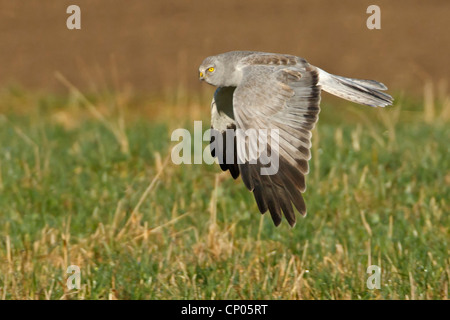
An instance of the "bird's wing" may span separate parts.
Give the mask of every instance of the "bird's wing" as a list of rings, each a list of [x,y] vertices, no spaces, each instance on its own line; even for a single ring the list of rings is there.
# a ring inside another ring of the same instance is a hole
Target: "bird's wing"
[[[318,83],[318,69],[310,65],[303,59],[286,55],[267,54],[250,56],[240,63],[243,74],[242,80],[235,90],[233,96],[234,117],[237,129],[237,152],[240,172],[247,188],[253,192],[260,211],[264,214],[268,209],[276,226],[281,222],[282,211],[292,227],[296,221],[292,203],[302,215],[306,215],[306,208],[302,195],[306,188],[305,177],[309,170],[308,161],[310,159],[311,131],[318,119],[320,96],[320,87]],[[257,141],[267,141],[267,154],[259,153],[261,149],[255,148],[255,140],[241,133],[250,129],[266,131],[274,134],[278,132],[278,143],[273,139],[262,139],[258,136]],[[278,158],[277,169],[270,174],[262,174],[262,168],[267,166],[268,161]]]
[[[211,135],[210,148],[212,156],[218,158],[219,163],[222,170],[225,171],[229,170],[233,178],[237,179],[239,175],[239,168],[237,162],[237,156],[234,133],[236,126],[233,113],[233,107],[232,100],[235,87],[219,87],[214,94],[211,105]],[[233,143],[226,143],[227,139]],[[227,157],[232,159],[226,162]]]

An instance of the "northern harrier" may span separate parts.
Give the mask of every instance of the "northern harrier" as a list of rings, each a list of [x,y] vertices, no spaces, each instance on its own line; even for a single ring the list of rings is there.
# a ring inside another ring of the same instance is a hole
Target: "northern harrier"
[[[279,225],[282,218],[282,212],[291,226],[295,225],[296,219],[292,204],[305,217],[306,207],[302,194],[306,190],[305,177],[309,170],[308,162],[310,158],[311,132],[318,120],[320,96],[321,90],[353,102],[374,107],[384,107],[392,104],[392,97],[380,91],[388,89],[382,83],[372,80],[361,80],[332,75],[310,64],[304,59],[293,55],[245,51],[233,51],[206,58],[199,68],[199,77],[206,82],[217,87],[212,101],[211,140],[211,154],[218,159],[223,171],[229,170],[234,180],[241,174],[244,184],[254,195],[260,212],[264,213],[269,210],[275,226]],[[237,146],[243,145],[245,150],[252,149],[251,142],[244,135],[234,134],[234,143],[230,145],[225,143],[230,132],[249,129],[262,130],[278,130],[277,150],[267,139],[267,150],[278,157],[277,170],[275,174],[261,174],[261,170],[264,165],[258,156],[255,162]]]

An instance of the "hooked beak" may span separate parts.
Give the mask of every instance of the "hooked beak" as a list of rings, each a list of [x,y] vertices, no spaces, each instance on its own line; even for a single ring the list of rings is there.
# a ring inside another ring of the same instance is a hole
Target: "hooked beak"
[[[199,74],[199,79],[200,81],[204,80],[204,73],[200,71]]]

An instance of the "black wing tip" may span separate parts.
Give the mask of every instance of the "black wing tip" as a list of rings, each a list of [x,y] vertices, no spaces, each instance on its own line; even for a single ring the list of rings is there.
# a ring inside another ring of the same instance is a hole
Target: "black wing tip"
[[[272,217],[273,222],[276,228],[277,227],[281,224],[282,219],[281,221],[281,217],[280,219],[275,219]]]
[[[236,180],[239,176],[240,172],[239,174],[239,169],[237,165],[229,165],[228,170],[229,168],[230,173],[233,178],[234,179]]]
[[[288,225],[289,223],[290,228],[294,228],[296,225],[296,220],[295,218],[293,219],[287,219]],[[279,219],[274,219],[273,215],[272,218],[272,220],[275,226],[276,227],[277,227],[281,224],[282,220],[281,218]],[[301,216],[304,217],[304,215]]]
[[[293,220],[288,220],[288,222],[291,228],[294,228],[296,224],[296,220],[295,219]]]
[[[264,198],[257,197],[254,189],[253,191],[256,202],[259,211],[263,216],[268,210],[270,214],[275,227],[278,227],[281,223],[283,219],[280,213],[281,211],[284,213],[284,211],[281,207],[277,210],[276,208],[268,206]],[[290,214],[285,214],[284,215],[290,227],[293,228],[296,226],[297,221],[295,213]],[[297,210],[302,218],[306,218],[307,214],[306,208],[301,208],[301,210]]]

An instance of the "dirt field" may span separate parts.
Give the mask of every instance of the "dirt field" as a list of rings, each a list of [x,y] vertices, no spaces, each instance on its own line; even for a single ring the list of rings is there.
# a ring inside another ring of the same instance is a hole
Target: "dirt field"
[[[437,83],[449,78],[450,70],[448,61],[450,45],[450,1],[383,1],[245,1],[229,0],[222,3],[204,0],[190,1],[144,0],[126,1],[99,0],[55,1],[20,1],[0,0],[0,85],[19,84],[25,88],[51,91],[66,90],[53,74],[58,71],[83,89],[114,83],[116,69],[121,86],[128,84],[137,91],[149,92],[180,85],[197,90],[200,86],[197,80],[197,67],[205,56],[226,51],[242,49],[289,53],[298,55],[331,72],[353,77],[373,78],[388,84],[391,90],[421,93],[425,81],[430,78]],[[82,30],[68,30],[66,26],[66,7],[74,3],[81,7]],[[366,29],[367,8],[372,3],[381,7],[381,30]]]

